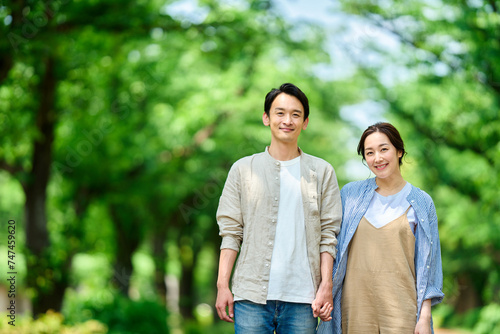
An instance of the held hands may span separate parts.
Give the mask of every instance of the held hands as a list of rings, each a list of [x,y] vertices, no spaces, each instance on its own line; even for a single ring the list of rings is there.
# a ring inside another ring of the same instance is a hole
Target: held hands
[[[225,288],[219,288],[217,294],[216,307],[219,318],[224,321],[232,323],[234,322],[233,317],[234,319],[234,303],[233,296],[229,288],[227,287]],[[227,312],[226,310],[227,307]]]
[[[319,316],[322,321],[327,322],[331,320],[332,319],[331,314],[333,307],[330,303],[327,302],[320,308],[313,303],[312,307],[313,309],[313,315],[315,318]]]
[[[313,311],[313,316],[317,317],[319,316],[322,321],[327,322],[332,319],[331,314],[333,307],[332,284],[325,284],[321,283],[319,288],[316,294],[316,298],[313,302],[311,306]]]

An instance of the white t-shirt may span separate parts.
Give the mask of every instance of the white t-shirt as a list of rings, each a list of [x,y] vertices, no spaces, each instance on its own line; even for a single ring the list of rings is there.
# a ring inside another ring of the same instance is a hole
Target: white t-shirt
[[[410,206],[410,204],[406,199],[411,190],[411,183],[406,183],[402,190],[393,195],[383,196],[376,192],[372,199],[366,212],[365,217],[374,227],[379,228],[384,226],[404,214],[406,210],[410,207],[407,214],[407,216],[411,229],[415,234],[415,229],[416,219],[414,210]]]
[[[315,297],[314,285],[311,274],[307,251],[304,214],[301,192],[300,156],[292,160],[281,161],[280,178],[280,197],[274,247],[271,262],[269,285],[267,299],[301,303],[312,303]]]

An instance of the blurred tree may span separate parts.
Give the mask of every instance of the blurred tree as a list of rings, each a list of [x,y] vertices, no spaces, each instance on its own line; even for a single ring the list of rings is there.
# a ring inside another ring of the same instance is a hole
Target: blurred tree
[[[403,136],[408,139],[408,146],[415,163],[409,167],[410,173],[434,199],[440,220],[446,299],[459,313],[491,303],[500,303],[500,203],[498,199],[500,160],[500,69],[498,60],[500,56],[500,17],[498,1],[474,1],[460,2],[443,0],[438,2],[418,1],[391,1],[380,3],[369,1],[346,1],[343,6],[347,11],[360,16],[371,26],[370,33],[370,42],[364,45],[382,57],[377,64],[360,64],[366,74],[374,80],[374,86],[379,89],[379,99],[388,106],[389,116],[400,126]],[[382,46],[383,38],[395,38],[401,47],[395,52],[387,53]],[[401,76],[389,82],[380,74],[387,73],[387,64],[399,67]],[[359,39],[368,41],[367,35]]]
[[[0,9],[1,31],[7,38],[0,41],[0,102],[1,130],[0,168],[6,170],[22,184],[26,200],[25,211],[26,250],[28,257],[27,284],[32,293],[34,316],[51,309],[59,311],[68,285],[73,255],[79,252],[109,252],[114,262],[114,282],[121,293],[128,295],[133,271],[131,257],[142,244],[150,244],[156,265],[155,285],[162,300],[165,296],[166,240],[174,242],[180,249],[182,314],[189,318],[199,298],[194,277],[199,253],[207,243],[219,249],[218,227],[213,219],[218,198],[230,164],[240,157],[263,150],[268,141],[268,132],[260,121],[264,95],[269,89],[287,81],[296,82],[317,101],[317,128],[311,127],[311,137],[320,141],[308,144],[315,154],[327,151],[337,158],[337,167],[342,161],[340,150],[331,146],[338,128],[338,105],[343,96],[356,96],[353,82],[336,95],[338,100],[328,100],[338,83],[318,83],[312,65],[330,61],[323,49],[323,35],[317,27],[299,22],[285,23],[270,1],[246,1],[232,5],[224,1],[202,0],[188,12],[176,10],[178,3],[106,0],[95,2],[60,1],[5,1]],[[114,231],[100,235],[101,222],[84,225],[89,208],[105,206]]]

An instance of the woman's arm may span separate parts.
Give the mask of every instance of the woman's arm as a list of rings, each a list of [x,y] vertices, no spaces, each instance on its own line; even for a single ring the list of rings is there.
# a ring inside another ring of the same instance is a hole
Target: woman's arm
[[[431,334],[431,301],[432,300],[428,299],[424,301],[421,309],[420,316],[420,317],[415,328],[414,334]]]

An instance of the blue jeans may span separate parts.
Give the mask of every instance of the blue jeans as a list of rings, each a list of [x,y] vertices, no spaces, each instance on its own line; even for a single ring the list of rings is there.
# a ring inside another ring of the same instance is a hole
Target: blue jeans
[[[310,304],[284,302],[280,301],[267,301],[267,304],[259,304],[244,300],[246,301],[236,301],[234,307],[235,334],[271,334],[275,332],[278,334],[314,334],[319,321],[313,316],[312,309]]]

